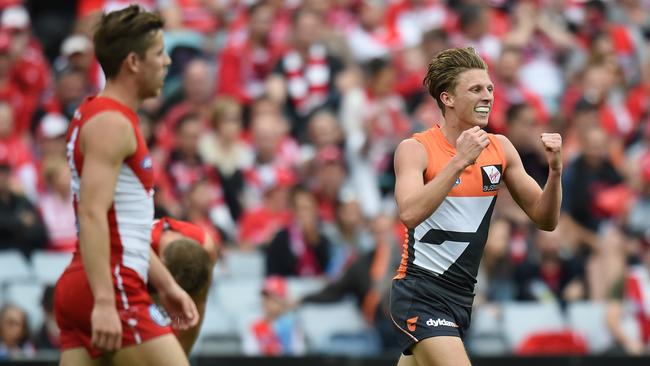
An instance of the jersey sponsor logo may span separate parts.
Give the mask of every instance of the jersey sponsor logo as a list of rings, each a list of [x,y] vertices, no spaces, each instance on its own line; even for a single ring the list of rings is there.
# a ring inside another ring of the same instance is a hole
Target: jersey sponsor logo
[[[459,185],[461,182],[461,181],[460,177],[458,177],[455,182],[454,185],[454,187]]]
[[[142,161],[141,166],[144,169],[151,169],[153,165],[152,159],[151,156],[147,155]]]
[[[439,319],[435,320],[431,319],[427,320],[426,325],[430,327],[435,327],[442,326],[458,328],[458,325],[457,325],[453,322],[443,319],[437,318]]]
[[[407,319],[407,329],[412,332],[415,332],[417,324],[418,316],[414,317]]]
[[[171,320],[157,305],[153,304],[152,303],[149,307],[149,314],[152,320],[158,325],[162,327],[165,327],[170,325],[171,324]]]
[[[501,181],[502,171],[502,164],[496,165],[489,165],[481,167],[483,187],[483,192],[485,192],[497,190],[499,185]]]

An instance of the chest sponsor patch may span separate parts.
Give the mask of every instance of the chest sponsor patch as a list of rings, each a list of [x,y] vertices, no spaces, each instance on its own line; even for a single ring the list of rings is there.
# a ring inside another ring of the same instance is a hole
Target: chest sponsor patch
[[[481,167],[482,178],[483,188],[483,192],[485,192],[497,190],[499,185],[501,181],[502,173],[502,167],[501,163],[496,165],[489,165]]]

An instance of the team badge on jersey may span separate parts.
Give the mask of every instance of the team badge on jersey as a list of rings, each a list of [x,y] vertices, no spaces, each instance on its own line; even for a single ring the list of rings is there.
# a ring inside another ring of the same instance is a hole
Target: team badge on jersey
[[[142,161],[141,165],[143,169],[151,169],[153,165],[153,162],[151,156],[147,155]]]
[[[483,192],[485,192],[497,190],[499,185],[501,181],[502,171],[502,167],[502,164],[481,166],[483,188]]]
[[[167,314],[160,310],[158,306],[152,303],[149,307],[149,313],[152,320],[157,324],[162,327],[165,327],[170,325],[171,324],[171,320],[167,315]]]

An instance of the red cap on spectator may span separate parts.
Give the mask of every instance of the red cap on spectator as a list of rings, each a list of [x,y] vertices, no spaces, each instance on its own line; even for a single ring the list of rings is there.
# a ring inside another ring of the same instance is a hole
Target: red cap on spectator
[[[283,277],[277,276],[271,276],[265,279],[262,291],[262,294],[273,297],[280,300],[285,300],[287,295],[287,286],[286,281]]]

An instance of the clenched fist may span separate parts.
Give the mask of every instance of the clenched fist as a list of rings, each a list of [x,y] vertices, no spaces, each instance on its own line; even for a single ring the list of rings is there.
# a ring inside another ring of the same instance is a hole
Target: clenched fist
[[[561,155],[562,139],[561,135],[557,133],[542,133],[541,138],[542,145],[544,146],[545,152],[549,166],[550,171],[561,172],[562,170],[562,157]]]
[[[480,154],[489,144],[488,134],[477,126],[476,126],[467,130],[463,131],[456,141],[457,156],[461,159],[465,166],[468,166],[475,163],[476,160]]]

